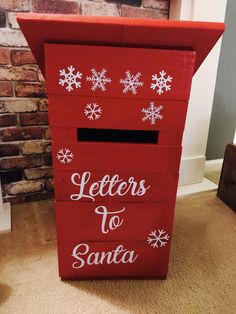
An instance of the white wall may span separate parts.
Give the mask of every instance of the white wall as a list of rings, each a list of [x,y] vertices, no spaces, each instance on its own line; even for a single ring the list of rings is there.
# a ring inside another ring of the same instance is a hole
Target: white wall
[[[193,81],[189,106],[183,140],[183,151],[180,172],[180,180],[179,185],[184,185],[198,183],[202,181],[204,172],[206,148],[214,93],[221,43],[221,39],[211,52],[195,75]],[[171,5],[170,18],[175,19],[214,22],[223,22],[225,17],[226,5],[227,0],[170,0]]]

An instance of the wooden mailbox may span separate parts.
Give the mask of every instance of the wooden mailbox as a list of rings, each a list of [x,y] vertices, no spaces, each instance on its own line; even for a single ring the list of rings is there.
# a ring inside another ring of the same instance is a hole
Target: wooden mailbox
[[[60,276],[65,279],[110,278],[165,278],[167,273],[181,151],[181,144],[188,104],[192,77],[223,31],[223,23],[198,23],[131,19],[54,15],[20,14],[17,19],[39,65],[46,78],[47,91],[49,99],[49,114],[53,144],[53,159],[59,270]]]

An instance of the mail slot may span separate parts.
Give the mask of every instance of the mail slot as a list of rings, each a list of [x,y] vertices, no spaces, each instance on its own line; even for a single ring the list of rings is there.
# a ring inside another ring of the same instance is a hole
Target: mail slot
[[[59,273],[62,279],[136,278],[165,278],[167,273],[181,152],[181,145],[189,99],[192,77],[223,31],[223,23],[200,23],[95,17],[19,14],[18,20],[39,65],[46,78],[46,83],[49,100],[49,119],[52,131],[53,149],[53,161],[55,188],[55,204],[59,268]]]

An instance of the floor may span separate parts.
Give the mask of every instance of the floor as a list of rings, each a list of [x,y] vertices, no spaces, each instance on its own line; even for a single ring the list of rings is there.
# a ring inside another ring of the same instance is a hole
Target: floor
[[[75,313],[107,314],[118,313],[168,313],[227,314],[236,313],[236,215],[216,197],[215,192],[208,192],[189,197],[179,198],[177,202],[168,279],[164,281],[155,280],[137,281],[103,281],[63,282],[58,278],[53,205],[53,200],[16,205],[12,209],[12,219],[13,229],[10,234],[0,235],[0,313],[28,314]]]

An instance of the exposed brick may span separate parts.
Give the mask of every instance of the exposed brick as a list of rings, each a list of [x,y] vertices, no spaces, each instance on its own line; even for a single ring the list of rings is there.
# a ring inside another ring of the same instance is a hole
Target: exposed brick
[[[24,98],[21,99],[17,98],[4,98],[0,99],[0,113],[17,112],[15,113],[24,112],[33,112],[37,111],[38,107],[41,103],[44,103],[44,99],[40,99],[34,98],[36,99]]]
[[[78,5],[77,1],[68,0],[70,1],[64,0],[32,0],[32,8],[33,12],[48,13],[59,13],[70,14],[74,14],[78,13]]]
[[[38,127],[12,127],[14,128],[9,128],[1,129],[0,132],[0,139],[5,142],[11,141],[24,140],[41,139],[42,137],[42,128]]]
[[[42,156],[44,166],[52,166],[52,158],[51,154],[47,154],[46,156],[46,154]]]
[[[0,116],[0,125],[1,127],[8,126],[16,126],[17,124],[17,115],[15,114],[3,114],[1,115]]]
[[[119,8],[117,4],[107,3],[97,3],[90,1],[80,1],[80,10],[82,15],[99,16],[119,16]]]
[[[18,29],[20,28],[18,23],[16,19],[16,15],[18,15],[14,12],[9,12],[8,15],[8,19],[10,28],[14,29]]]
[[[15,47],[27,47],[28,44],[27,43],[25,38],[20,30],[15,30],[8,28],[1,28],[0,31],[0,45],[4,46]]]
[[[144,18],[148,18],[152,19],[156,18],[156,10],[152,9],[145,8],[141,8],[124,5],[122,5],[121,10],[121,16],[123,17],[127,17]]]
[[[10,53],[8,49],[6,48],[0,47],[0,65],[2,65],[9,64],[11,61],[10,57]]]
[[[9,49],[1,47],[0,48],[0,65],[5,65],[10,64],[10,56]]]
[[[15,86],[15,92],[17,97],[46,97],[46,95],[45,88],[43,83],[16,83]]]
[[[48,99],[40,99],[38,103],[38,110],[41,111],[45,112],[48,111]]]
[[[15,196],[7,196],[3,197],[3,201],[6,202],[10,202],[11,204],[15,204],[22,203],[26,202],[26,195],[17,195]]]
[[[0,5],[0,9],[2,9],[12,11],[29,11],[30,9],[30,5],[29,0],[1,0]]]
[[[23,170],[21,169],[15,169],[13,170],[5,171],[1,171],[1,180],[2,184],[5,184],[13,182],[22,180],[23,176]]]
[[[161,20],[167,20],[169,17],[169,12],[167,11],[162,11],[156,10],[156,19]]]
[[[33,113],[24,113],[20,114],[20,123],[22,126],[33,125],[47,125],[48,123],[48,113],[46,112],[37,112]]]
[[[6,16],[5,12],[1,11],[0,12],[0,28],[6,27]]]
[[[40,192],[42,193],[37,193],[29,194],[25,195],[25,202],[29,202],[41,200],[48,199],[50,199],[54,197],[54,193],[52,192]]]
[[[52,179],[47,179],[49,180],[45,180],[45,189],[46,191],[50,191],[54,190],[54,180]]]
[[[12,50],[11,52],[11,56],[12,64],[15,65],[21,65],[34,64],[36,63],[35,59],[32,54],[30,50]]]
[[[20,146],[17,144],[0,144],[0,157],[7,156],[16,156],[20,154]]]
[[[41,156],[26,156],[28,157],[22,156],[18,156],[20,157],[6,157],[1,159],[0,162],[0,168],[4,169],[2,170],[7,170],[11,169],[11,170],[15,169],[19,169],[32,168],[42,166],[42,161],[43,161]]]
[[[24,194],[29,193],[42,191],[44,188],[44,182],[40,180],[35,180],[29,181],[24,180],[12,183],[11,183],[5,186],[5,189],[8,195],[13,195]]]
[[[41,71],[38,69],[38,81],[41,82],[45,82],[44,76],[43,76]]]
[[[46,140],[50,140],[51,138],[51,129],[49,128],[44,128],[44,129],[43,133],[44,131],[43,135],[44,133],[44,137]]]
[[[21,67],[7,66],[3,66],[1,67],[0,68],[0,80],[3,81],[37,81],[38,79],[37,68],[35,67],[25,66]]]
[[[169,10],[169,0],[142,0],[142,6],[147,8],[151,8],[167,11]]]
[[[30,140],[32,141],[27,141],[22,143],[21,146],[22,154],[25,155],[39,154],[46,153],[50,153],[51,151],[51,141],[47,141],[43,140],[39,141],[34,141]]]
[[[41,168],[37,168],[25,169],[24,172],[25,176],[27,179],[28,180],[43,179],[48,178],[52,178],[53,176],[53,172],[51,167],[43,167]]]
[[[0,82],[0,96],[3,97],[9,97],[13,96],[13,83],[11,82]]]

